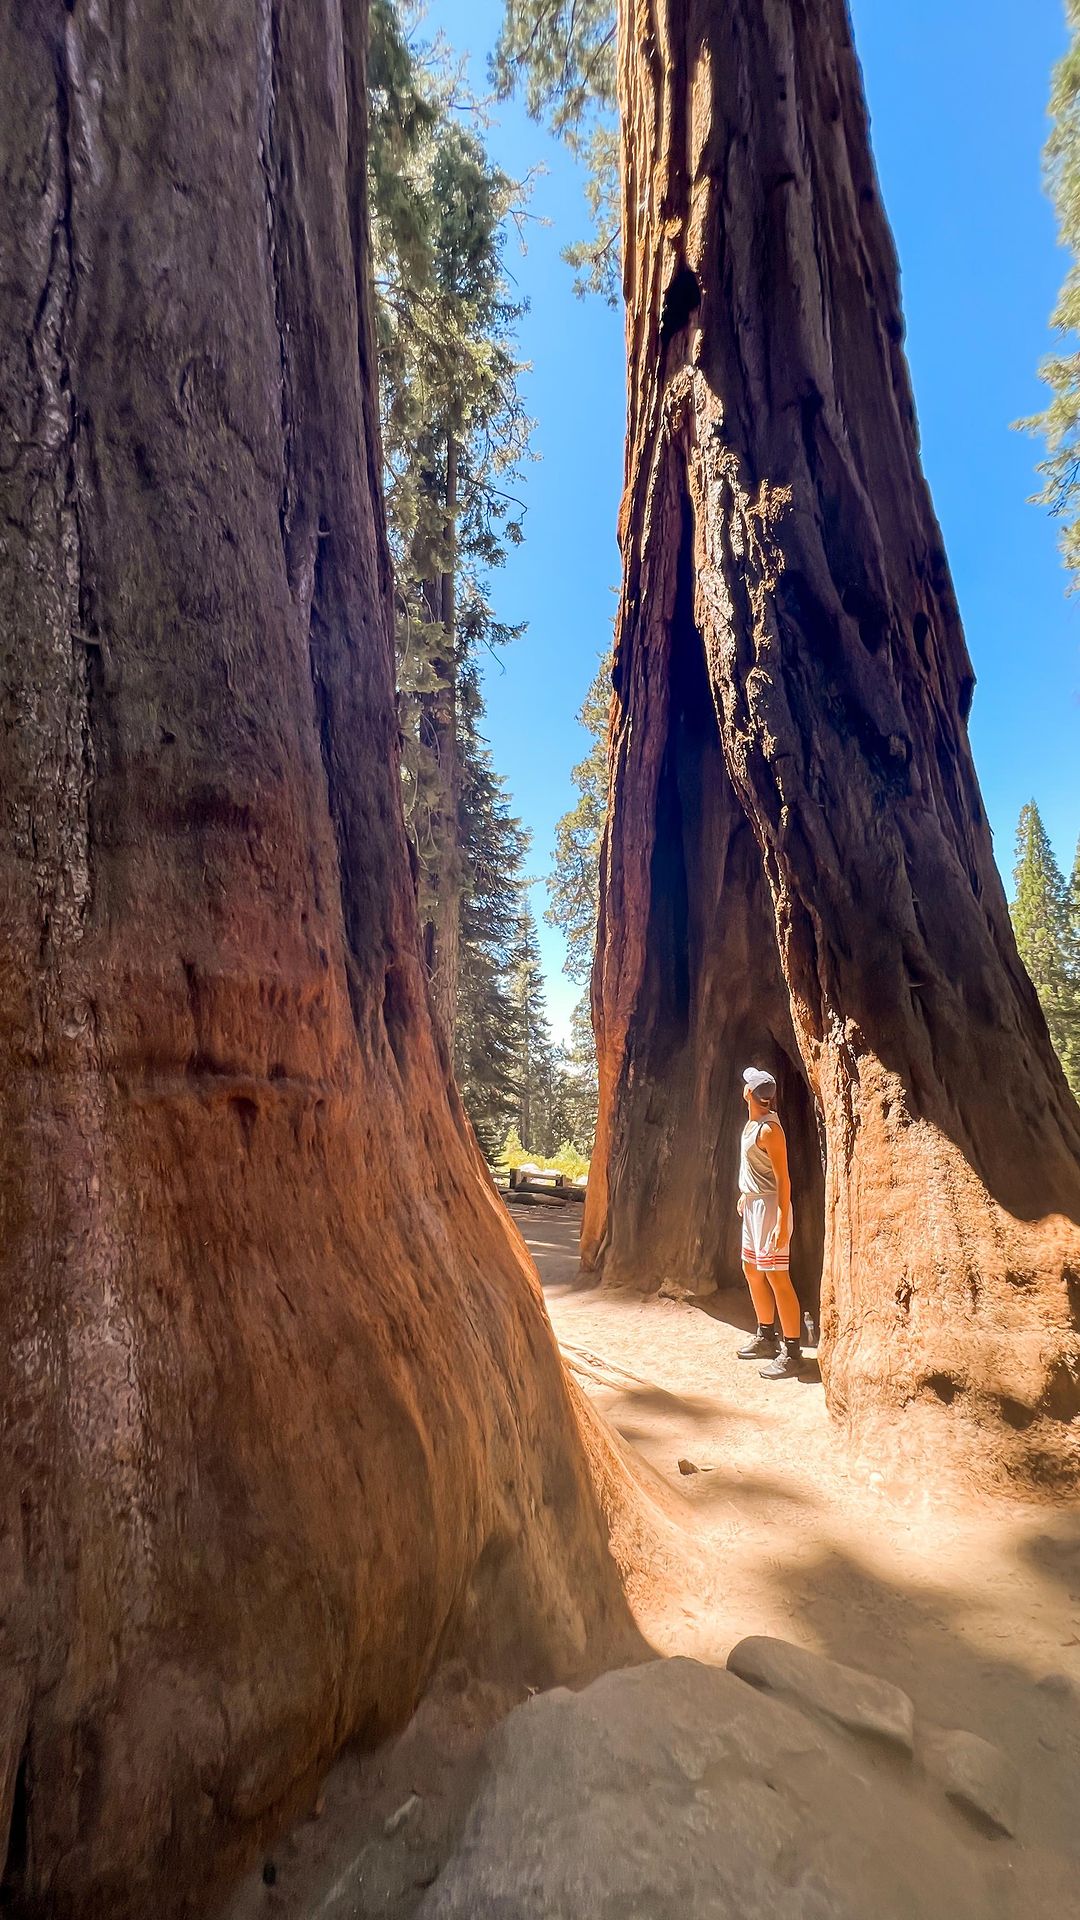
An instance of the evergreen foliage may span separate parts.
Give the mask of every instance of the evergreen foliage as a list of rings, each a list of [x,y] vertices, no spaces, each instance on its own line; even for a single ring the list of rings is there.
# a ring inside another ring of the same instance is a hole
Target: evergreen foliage
[[[390,0],[372,0],[369,70],[371,120],[369,163],[387,517],[395,574],[398,702],[403,744],[403,804],[415,857],[425,949],[437,991],[447,982],[437,943],[458,932],[447,1020],[461,1095],[484,1152],[493,1159],[514,1119],[526,1153],[589,1152],[595,1125],[595,1062],[578,1037],[567,1050],[551,1043],[535,924],[525,902],[523,864],[528,844],[484,740],[478,657],[519,633],[498,619],[490,598],[490,575],[522,533],[513,481],[530,452],[531,425],[521,401],[514,333],[523,308],[512,296],[503,263],[508,224],[519,209],[520,191],[487,158],[478,115],[444,42],[418,38],[417,18]],[[570,938],[579,968],[588,969],[595,924],[598,850],[606,786],[603,743],[607,690],[602,671],[581,712],[595,749],[576,771],[580,805],[564,824],[562,914],[576,916]],[[613,42],[602,30],[602,8],[576,14],[560,78],[548,71],[551,109],[579,154],[604,137],[598,110],[613,103]]]
[[[568,948],[563,970],[580,985],[587,981],[591,972],[599,897],[599,860],[607,803],[607,735],[611,685],[611,653],[605,655],[577,716],[592,738],[587,755],[573,769],[572,776],[577,792],[577,803],[557,822],[554,865],[547,879],[549,902],[544,919],[562,932]]]
[[[472,881],[464,845],[463,685],[481,648],[499,646],[521,632],[498,619],[489,596],[490,575],[523,534],[513,482],[528,454],[532,426],[521,399],[514,330],[523,310],[512,294],[503,265],[508,222],[520,202],[519,188],[491,163],[479,134],[461,120],[472,106],[442,42],[420,43],[391,0],[374,0],[370,51],[371,131],[369,164],[387,517],[395,570],[399,709],[403,740],[403,800],[417,865],[420,912],[431,973],[446,977],[448,1008],[457,1004],[455,927]],[[450,958],[435,953],[436,935],[444,939]]]
[[[398,705],[402,734],[403,804],[415,858],[426,957],[439,991],[463,1099],[485,1153],[494,1155],[518,1102],[519,1016],[511,991],[527,843],[483,737],[478,664],[482,649],[503,645],[522,631],[499,620],[490,597],[490,576],[522,534],[514,480],[528,454],[532,426],[521,400],[514,331],[523,309],[513,297],[503,265],[508,223],[519,210],[520,190],[490,161],[477,128],[479,117],[444,42],[418,39],[417,18],[389,0],[372,0],[369,54],[370,118],[369,160],[386,502],[395,581]]]
[[[529,838],[511,811],[503,781],[494,769],[489,749],[478,730],[482,709],[474,674],[463,682],[461,745],[462,777],[461,811],[462,855],[468,881],[461,902],[461,956],[458,985],[456,1065],[460,1091],[481,1146],[489,1160],[494,1158],[512,1116],[518,1112],[519,1014],[511,989],[511,973],[516,959],[524,860]]]
[[[586,195],[593,223],[592,238],[565,249],[564,256],[577,270],[576,291],[599,291],[612,306],[618,303],[621,268],[620,251],[621,220],[616,82],[616,24],[613,0],[506,0],[502,30],[491,65],[493,81],[501,97],[509,96],[523,75],[528,112],[537,120],[545,120],[586,167]]]
[[[1078,842],[1066,895],[1065,967],[1068,982],[1071,1017],[1067,1020],[1062,1059],[1068,1081],[1075,1095],[1080,1099],[1080,839]]]
[[[588,996],[584,995],[576,1004],[572,1018],[570,1043],[564,1053],[563,1066],[566,1082],[566,1101],[570,1123],[569,1132],[574,1144],[587,1156],[592,1154],[595,1137],[599,1092],[597,1058]]]
[[[1038,465],[1044,484],[1038,499],[1061,521],[1060,545],[1066,566],[1073,574],[1080,568],[1080,0],[1065,0],[1070,45],[1054,71],[1050,103],[1052,130],[1045,151],[1047,185],[1058,216],[1060,242],[1072,258],[1050,323],[1062,338],[1062,351],[1045,359],[1039,371],[1052,392],[1045,411],[1020,424],[1044,436],[1048,457]]]
[[[1080,1098],[1080,847],[1070,884],[1066,883],[1056,861],[1037,806],[1033,800],[1023,807],[1018,824],[1011,914],[1020,955],[1038,993],[1053,1043],[1074,1093]]]
[[[503,1139],[500,1162],[512,1168],[527,1161],[573,1174],[586,1173],[594,1141],[598,1091],[595,1052],[584,1002],[575,1012],[570,1045],[554,1044],[547,1014],[536,924],[527,904],[522,898],[516,919],[510,992],[513,1008],[513,1064],[510,1080],[513,1090],[513,1120]]]
[[[596,1120],[597,1084],[595,1053],[588,1016],[577,1009],[569,1047],[554,1044],[548,1019],[536,923],[526,902],[519,909],[514,948],[511,991],[516,1014],[515,1107],[514,1128],[526,1158],[552,1161],[568,1151],[575,1163],[561,1170],[581,1172],[592,1150]]]
[[[555,1088],[555,1055],[546,1008],[544,984],[535,919],[524,899],[519,910],[512,960],[511,991],[516,1014],[516,1047],[515,1080],[517,1100],[515,1122],[524,1149],[529,1153],[548,1153],[555,1144],[553,1122],[558,1104]]]

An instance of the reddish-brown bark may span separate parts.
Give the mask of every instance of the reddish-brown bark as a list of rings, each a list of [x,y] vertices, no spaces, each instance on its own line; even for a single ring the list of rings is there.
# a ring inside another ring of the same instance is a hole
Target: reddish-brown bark
[[[974,684],[939,532],[922,475],[902,338],[896,262],[874,175],[858,68],[842,0],[642,0],[620,6],[629,405],[623,596],[616,657],[612,781],[594,992],[601,1070],[601,1118],[584,1234],[585,1257],[613,1280],[704,1287],[739,1274],[733,1185],[741,1066],[752,1058],[776,1063],[797,1152],[796,1197],[806,1236],[794,1263],[805,1294],[816,1282],[813,1241],[822,1235],[823,1364],[830,1406],[867,1424],[902,1408],[986,1446],[992,1456],[1036,1472],[1074,1472],[1079,1458],[1080,1124],[1015,947],[965,729]]]
[[[0,921],[0,1397],[5,1421],[0,1496],[0,1782],[9,1900],[55,1915],[167,1913],[288,1809],[347,1737],[374,1738],[409,1710],[438,1656],[456,1646],[539,1681],[586,1665],[624,1616],[575,1421],[536,1283],[469,1142],[429,1014],[401,814],[367,281],[361,4],[283,5],[277,0],[24,0],[0,10],[0,623],[2,727]]]

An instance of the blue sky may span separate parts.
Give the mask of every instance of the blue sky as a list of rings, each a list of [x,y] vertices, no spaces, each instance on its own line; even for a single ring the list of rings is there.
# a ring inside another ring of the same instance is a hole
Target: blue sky
[[[1080,829],[1080,595],[1067,599],[1052,522],[1029,502],[1038,447],[1009,424],[1040,406],[1037,361],[1050,345],[1047,322],[1065,266],[1040,180],[1050,68],[1066,43],[1060,0],[907,0],[903,7],[853,0],[853,17],[870,106],[875,155],[901,262],[908,348],[922,433],[924,460],[946,541],[978,681],[970,728],[1000,865],[1009,879],[1016,818],[1026,799],[1036,796],[1061,863],[1069,866]],[[585,229],[580,177],[566,154],[513,103],[502,107],[487,137],[498,163],[518,178],[543,164],[531,208],[548,226],[531,223],[527,254],[507,253],[518,288],[531,304],[521,330],[522,356],[532,364],[524,384],[541,458],[525,474],[526,540],[494,581],[501,617],[528,621],[528,633],[487,673],[488,733],[518,813],[533,833],[532,871],[541,876],[549,864],[555,821],[573,800],[569,771],[585,745],[574,716],[610,633],[619,573],[615,525],[622,475],[624,412],[622,320],[596,300],[578,301],[559,251]],[[431,0],[425,31],[441,27],[456,50],[472,53],[477,85],[498,27],[502,0]],[[546,897],[540,884],[535,891],[553,1024],[563,1033],[578,990],[561,976],[562,942],[541,920]]]

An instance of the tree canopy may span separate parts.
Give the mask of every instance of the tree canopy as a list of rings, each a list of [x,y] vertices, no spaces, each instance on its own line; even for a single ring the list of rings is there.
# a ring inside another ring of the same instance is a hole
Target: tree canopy
[[[491,64],[493,81],[504,98],[523,80],[528,111],[536,120],[545,121],[585,166],[585,192],[593,223],[592,237],[567,247],[563,256],[578,270],[577,291],[597,291],[613,305],[618,302],[621,270],[616,89],[616,21],[613,0],[506,0],[502,29]]]

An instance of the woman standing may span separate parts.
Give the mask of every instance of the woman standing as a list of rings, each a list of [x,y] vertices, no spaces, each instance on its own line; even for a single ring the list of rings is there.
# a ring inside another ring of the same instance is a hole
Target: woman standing
[[[738,1211],[742,1220],[742,1265],[758,1319],[756,1336],[738,1352],[741,1359],[768,1359],[760,1377],[771,1380],[797,1377],[802,1363],[799,1303],[788,1274],[793,1215],[786,1140],[775,1106],[777,1094],[775,1078],[763,1069],[747,1068],[743,1075],[743,1094],[749,1116],[741,1137]],[[780,1337],[775,1327],[779,1315]]]

